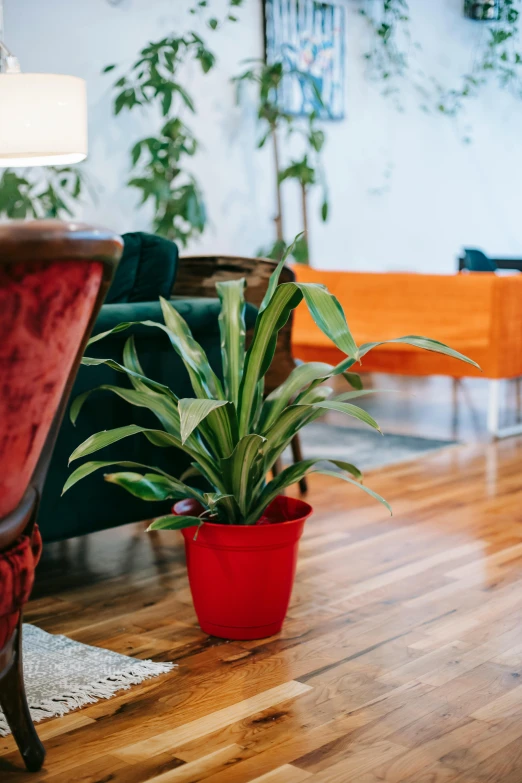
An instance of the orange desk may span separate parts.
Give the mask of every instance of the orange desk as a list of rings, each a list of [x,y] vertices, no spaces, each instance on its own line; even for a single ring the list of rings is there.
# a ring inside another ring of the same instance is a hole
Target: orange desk
[[[397,344],[377,348],[364,357],[361,364],[353,367],[360,372],[379,372],[409,375],[445,375],[453,377],[480,376],[494,381],[522,376],[522,275],[501,277],[491,273],[465,273],[453,275],[431,275],[411,273],[366,273],[318,270],[296,264],[293,268],[299,282],[321,282],[338,298],[345,312],[351,330],[358,344],[413,334],[426,336],[443,342],[474,359],[482,368],[482,374],[472,366],[435,353]],[[319,360],[337,364],[344,356],[315,325],[304,303],[296,309],[293,330],[293,351],[295,358],[306,361]],[[499,383],[491,383],[488,428],[495,435],[511,434],[521,429],[499,430]]]

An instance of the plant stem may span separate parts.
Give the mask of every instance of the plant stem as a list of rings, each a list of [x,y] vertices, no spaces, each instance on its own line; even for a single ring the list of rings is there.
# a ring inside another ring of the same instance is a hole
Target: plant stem
[[[279,181],[280,169],[280,165],[279,144],[276,126],[274,122],[271,126],[271,133],[273,145],[274,161],[276,177],[276,193],[277,213],[274,219],[276,230],[277,239],[284,242],[283,219],[282,196],[281,189],[281,185]]]
[[[306,185],[300,182],[301,190],[302,211],[303,227],[304,234],[303,239],[306,244],[307,252],[307,258],[306,262],[309,266],[310,262],[310,259],[308,227],[308,216],[307,193]]]

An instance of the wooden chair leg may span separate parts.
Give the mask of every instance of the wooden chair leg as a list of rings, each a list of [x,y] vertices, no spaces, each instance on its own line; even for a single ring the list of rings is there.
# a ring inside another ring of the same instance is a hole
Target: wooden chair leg
[[[299,434],[296,434],[291,442],[291,446],[294,463],[301,461],[303,458]],[[302,494],[306,494],[308,490],[307,480],[305,476],[299,482],[300,490]]]
[[[4,673],[0,673],[0,704],[14,737],[28,771],[35,772],[41,769],[45,758],[45,750],[36,732],[29,710],[27,702],[23,677],[22,646],[22,625],[20,620],[16,634],[12,663]]]

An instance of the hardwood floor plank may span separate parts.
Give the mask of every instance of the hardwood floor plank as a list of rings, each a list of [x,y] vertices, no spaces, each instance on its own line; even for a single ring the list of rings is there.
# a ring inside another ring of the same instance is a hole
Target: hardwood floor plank
[[[305,530],[290,611],[281,635],[265,640],[232,643],[207,637],[198,628],[188,588],[181,535],[169,533],[149,538],[138,525],[121,528],[45,549],[27,619],[49,631],[137,657],[177,662],[175,671],[38,727],[48,752],[45,769],[30,778],[38,783],[302,783],[521,783],[522,708],[522,437],[491,444],[474,444],[435,453],[420,460],[373,472],[368,483],[392,502],[395,514],[391,519],[369,499],[330,477],[310,476],[309,500],[316,510]],[[24,783],[28,780],[11,736],[0,740],[0,778],[3,783]]]
[[[170,748],[183,745],[184,743],[212,733],[216,728],[249,716],[270,707],[297,697],[310,690],[310,686],[294,681],[290,681],[231,706],[217,711],[206,716],[169,731],[161,733],[149,738],[123,747],[117,751],[117,756],[127,761],[139,761],[146,757],[163,752]]]
[[[311,777],[312,774],[291,765],[284,765],[272,771],[252,780],[250,783],[301,783]]]

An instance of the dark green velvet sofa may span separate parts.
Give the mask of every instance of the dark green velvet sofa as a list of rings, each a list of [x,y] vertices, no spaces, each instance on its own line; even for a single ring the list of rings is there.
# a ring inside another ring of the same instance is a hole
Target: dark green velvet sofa
[[[129,460],[160,467],[179,477],[189,464],[185,453],[172,448],[162,449],[154,446],[142,435],[132,436],[68,467],[68,459],[74,448],[93,433],[129,424],[158,427],[157,419],[147,410],[133,407],[111,392],[96,392],[87,399],[74,427],[70,421],[68,407],[56,444],[40,505],[39,522],[44,541],[56,541],[103,529],[150,518],[166,512],[171,504],[145,502],[104,481],[102,470],[82,480],[62,497],[62,488],[71,470],[87,460]],[[175,284],[178,254],[176,244],[155,236],[141,233],[124,234],[125,250],[113,282],[92,334],[103,332],[122,322],[149,320],[163,322],[159,300],[159,295],[169,298],[174,290],[172,303],[188,323],[196,339],[203,347],[214,370],[221,375],[220,339],[218,321],[220,301],[206,298],[175,299]],[[135,335],[138,354],[146,375],[168,386],[180,397],[193,396],[186,370],[163,332],[149,327],[136,326],[126,331],[101,340],[87,349],[87,355],[114,359],[121,362],[124,343],[130,334]],[[79,394],[102,384],[130,386],[125,375],[103,365],[80,368],[69,403]],[[256,311],[251,307],[247,312],[247,322],[252,325]]]

